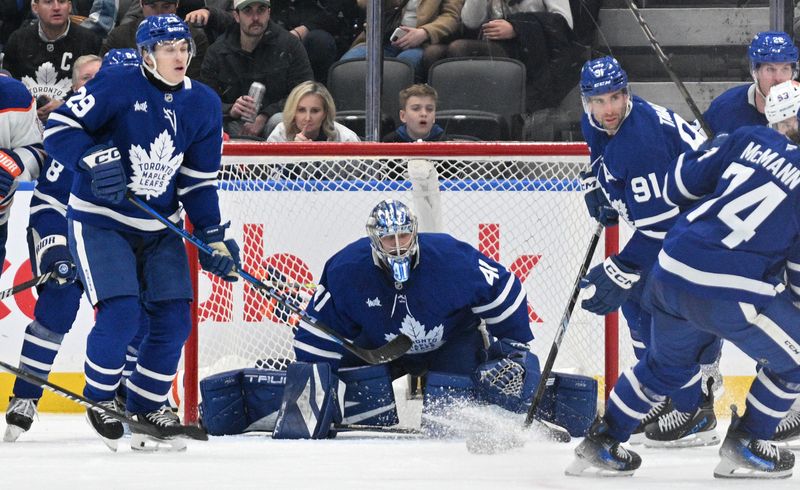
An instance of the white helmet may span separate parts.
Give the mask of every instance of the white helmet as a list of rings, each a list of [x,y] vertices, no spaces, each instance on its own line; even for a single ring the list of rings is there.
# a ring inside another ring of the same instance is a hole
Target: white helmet
[[[796,117],[800,108],[800,84],[796,81],[786,81],[772,87],[766,99],[765,106],[765,115],[770,126],[783,121],[792,117]]]

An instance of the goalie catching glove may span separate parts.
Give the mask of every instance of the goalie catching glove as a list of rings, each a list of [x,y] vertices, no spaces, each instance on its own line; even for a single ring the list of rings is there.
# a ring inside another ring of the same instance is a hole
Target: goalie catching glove
[[[124,198],[127,186],[127,180],[118,148],[105,144],[101,144],[88,149],[80,159],[78,163],[81,168],[90,174],[92,192],[96,198],[108,201],[114,204],[119,204]]]
[[[35,248],[37,267],[40,275],[49,272],[53,272],[50,280],[52,284],[59,288],[64,287],[75,282],[77,275],[77,269],[74,263],[70,252],[67,246],[67,239],[62,235],[50,235],[40,239]]]
[[[603,192],[596,177],[589,172],[583,172],[580,174],[581,180],[581,185],[584,192],[584,199],[590,216],[604,226],[615,226],[618,222],[618,213],[610,204],[606,196]]]
[[[487,361],[479,366],[473,376],[479,396],[488,402],[517,413],[525,413],[538,384],[540,377],[540,369],[537,356],[529,350],[527,345],[508,339],[493,342],[485,352]]]
[[[195,236],[202,241],[210,246],[215,252],[211,255],[204,253],[199,253],[199,261],[202,268],[228,282],[234,282],[238,280],[240,276],[236,271],[240,266],[240,249],[236,242],[232,239],[224,239],[226,229],[230,226],[230,221],[228,223],[212,226],[196,232]]]
[[[596,266],[581,280],[580,287],[587,290],[586,297],[580,305],[586,310],[599,315],[606,315],[616,310],[628,299],[635,283],[639,281],[640,275],[636,270],[623,264],[615,255],[605,259],[603,263]]]

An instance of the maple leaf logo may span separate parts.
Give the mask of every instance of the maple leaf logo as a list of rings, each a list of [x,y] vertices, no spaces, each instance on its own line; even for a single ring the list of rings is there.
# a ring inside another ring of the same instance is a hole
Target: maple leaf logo
[[[150,145],[149,152],[138,145],[131,146],[129,156],[133,173],[132,181],[128,186],[134,193],[145,196],[148,200],[152,197],[157,197],[165,192],[183,159],[183,153],[174,154],[175,150],[172,139],[165,129]]]
[[[409,314],[407,314],[401,324],[400,332],[406,335],[411,339],[413,343],[409,353],[415,354],[428,352],[439,348],[442,344],[443,331],[444,329],[442,324],[426,332],[425,326]],[[394,334],[386,334],[385,338],[387,342],[392,340],[398,335]]]
[[[624,201],[619,199],[615,199],[610,201],[611,206],[618,212],[619,216],[623,218],[625,221],[633,226],[633,224],[628,213],[627,207]]]
[[[35,72],[35,80],[28,76],[24,76],[21,80],[35,98],[42,95],[57,99],[62,100],[71,87],[71,79],[67,77],[59,80],[58,73],[54,66],[51,62],[47,62],[40,65]]]

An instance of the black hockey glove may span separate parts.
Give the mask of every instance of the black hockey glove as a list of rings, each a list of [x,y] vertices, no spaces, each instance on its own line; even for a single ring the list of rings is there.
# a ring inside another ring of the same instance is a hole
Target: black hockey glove
[[[39,273],[53,272],[49,282],[59,288],[65,287],[70,284],[74,283],[77,278],[77,269],[74,263],[70,252],[66,244],[66,237],[59,235],[51,235],[41,239],[36,247],[36,253]]]
[[[610,256],[602,263],[592,268],[586,276],[581,279],[580,287],[585,289],[593,286],[594,292],[590,294],[588,290],[586,294],[588,298],[582,301],[581,306],[588,311],[600,315],[606,315],[618,309],[630,296],[633,286],[640,278],[639,272],[623,264],[614,256]]]
[[[230,225],[230,221],[229,223],[212,226],[196,232],[195,236],[213,248],[215,254],[211,255],[201,252],[199,255],[200,264],[203,269],[216,275],[228,282],[234,282],[239,279],[239,275],[236,271],[240,266],[240,249],[236,242],[232,239],[224,239],[225,231]]]
[[[582,172],[580,175],[582,188],[584,192],[584,199],[588,210],[591,217],[596,220],[604,226],[615,226],[618,222],[618,215],[617,211],[613,209],[605,195],[602,191],[596,177],[589,172]]]
[[[24,169],[24,165],[14,151],[4,149],[0,149],[0,199],[4,198],[10,194],[14,180],[21,174]]]
[[[114,204],[119,204],[124,198],[127,185],[127,180],[118,148],[104,144],[95,146],[87,150],[78,162],[79,166],[88,172],[91,178],[92,191],[96,198],[108,201]]]

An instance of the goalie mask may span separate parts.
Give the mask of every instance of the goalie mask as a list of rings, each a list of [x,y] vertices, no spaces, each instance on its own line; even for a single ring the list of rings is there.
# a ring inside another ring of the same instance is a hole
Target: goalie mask
[[[765,107],[765,115],[768,121],[769,126],[779,131],[783,134],[792,129],[797,130],[797,124],[798,110],[800,110],[800,84],[795,81],[787,81],[772,87],[769,94],[766,98]]]
[[[396,200],[387,199],[375,206],[371,212],[366,225],[367,234],[370,240],[373,251],[387,269],[391,271],[394,281],[401,283],[407,281],[409,277],[411,266],[411,261],[418,250],[417,223],[417,218],[405,204]]]
[[[613,131],[620,126],[632,109],[632,103],[628,86],[628,76],[616,59],[610,56],[586,61],[581,71],[580,88],[583,107],[591,125],[599,130],[609,132],[609,128],[604,127],[602,123],[596,120],[592,113],[591,104],[591,98],[621,91],[627,98],[626,105]]]
[[[175,83],[167,80],[159,73],[155,55],[156,46],[165,46],[182,42],[188,43],[188,58],[186,64],[187,69],[196,50],[188,25],[174,13],[155,16],[150,16],[144,19],[137,28],[136,37],[137,48],[142,58],[142,67],[147,70],[158,80],[170,86],[175,86],[182,82]],[[145,63],[148,58],[152,64]]]

